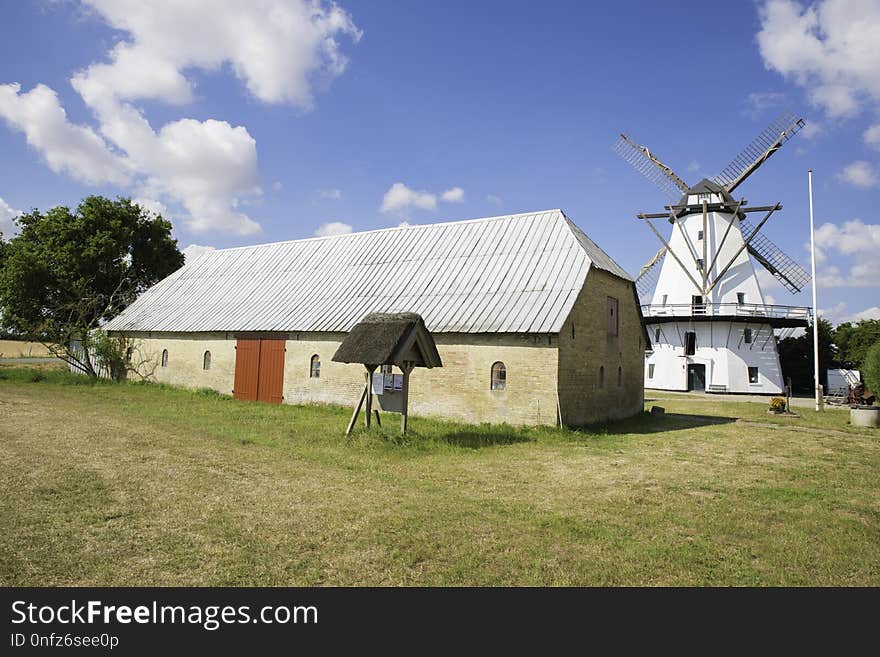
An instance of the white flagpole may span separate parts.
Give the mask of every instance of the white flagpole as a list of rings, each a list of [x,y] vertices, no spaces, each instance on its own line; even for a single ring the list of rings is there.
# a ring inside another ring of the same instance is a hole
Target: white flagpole
[[[812,168],[808,172],[809,199],[810,219],[810,233],[811,255],[813,311],[813,346],[814,368],[815,410],[820,412],[822,403],[821,395],[819,365],[818,334],[818,320],[816,270],[816,265],[814,231],[814,217],[812,183]]]

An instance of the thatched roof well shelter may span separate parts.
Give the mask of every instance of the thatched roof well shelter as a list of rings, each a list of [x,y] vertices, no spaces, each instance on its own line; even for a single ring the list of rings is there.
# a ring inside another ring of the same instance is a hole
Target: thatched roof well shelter
[[[434,341],[421,316],[416,313],[370,313],[354,326],[332,357],[333,361],[347,363],[360,363],[367,366],[394,365],[402,369],[408,367],[442,367],[442,363]]]

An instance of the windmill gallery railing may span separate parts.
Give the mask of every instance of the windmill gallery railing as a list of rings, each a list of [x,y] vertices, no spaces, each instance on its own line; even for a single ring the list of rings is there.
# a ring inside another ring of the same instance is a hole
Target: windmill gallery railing
[[[668,304],[664,305],[650,304],[642,305],[642,312],[647,322],[655,318],[662,320],[673,320],[677,318],[729,318],[744,321],[760,321],[765,318],[770,323],[797,323],[805,326],[811,316],[811,309],[807,307],[762,304],[738,303],[693,303],[691,304]]]

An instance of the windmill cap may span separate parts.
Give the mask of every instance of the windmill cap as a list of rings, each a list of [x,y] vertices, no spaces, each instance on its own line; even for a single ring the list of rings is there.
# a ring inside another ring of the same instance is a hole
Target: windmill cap
[[[686,205],[688,200],[688,196],[692,195],[707,194],[720,194],[724,200],[728,202],[734,202],[732,197],[723,186],[709,179],[705,178],[701,181],[690,187],[679,202],[679,205]]]

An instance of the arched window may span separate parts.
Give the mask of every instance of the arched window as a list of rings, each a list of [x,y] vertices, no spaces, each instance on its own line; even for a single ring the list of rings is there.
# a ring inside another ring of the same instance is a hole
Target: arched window
[[[604,366],[600,366],[599,371],[599,387],[602,388],[604,387]]]
[[[494,362],[491,368],[491,390],[506,390],[506,367],[503,362]]]
[[[622,367],[620,366],[618,367],[617,380],[617,385],[619,388],[622,384]]]
[[[168,351],[169,350],[165,349],[162,351],[161,360],[161,367],[167,367],[168,361]]]
[[[210,370],[211,366],[211,351],[205,351],[203,357],[203,370]]]
[[[319,355],[316,354],[311,357],[310,364],[310,378],[320,378],[320,370],[321,366],[320,359]]]
[[[130,363],[132,360],[133,352],[133,348],[131,347],[127,347],[125,353],[125,361]]]

